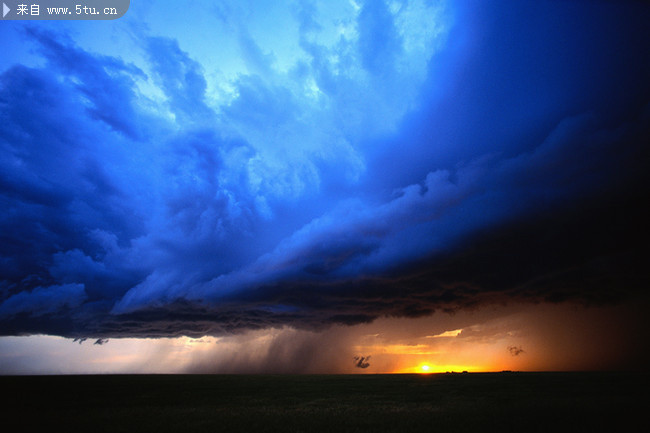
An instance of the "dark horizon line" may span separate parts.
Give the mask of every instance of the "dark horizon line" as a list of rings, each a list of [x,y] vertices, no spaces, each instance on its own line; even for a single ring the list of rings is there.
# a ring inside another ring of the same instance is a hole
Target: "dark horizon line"
[[[0,378],[11,377],[79,377],[104,376],[205,376],[408,376],[471,375],[506,374],[649,374],[648,370],[636,370],[610,369],[608,370],[513,370],[485,371],[457,371],[435,372],[415,372],[393,373],[68,373],[12,374],[0,373]]]

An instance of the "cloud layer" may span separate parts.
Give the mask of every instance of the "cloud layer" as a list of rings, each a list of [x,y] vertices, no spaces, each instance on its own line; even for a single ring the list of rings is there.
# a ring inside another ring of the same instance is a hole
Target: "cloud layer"
[[[650,279],[642,258],[647,244],[648,150],[650,139],[650,59],[646,24],[650,9],[645,4],[542,4],[522,2],[494,5],[436,2],[349,2],[335,10],[306,0],[285,16],[291,34],[274,46],[273,29],[231,4],[214,13],[214,25],[230,35],[240,69],[215,69],[214,58],[194,58],[178,39],[133,26],[130,43],[144,55],[122,58],[85,48],[67,32],[53,32],[38,24],[15,28],[41,63],[15,62],[0,72],[0,206],[0,333],[7,335],[42,333],[82,338],[145,337],[218,335],[283,326],[313,330],[335,324],[365,324],[383,316],[416,317],[510,301],[606,304],[642,296]]]

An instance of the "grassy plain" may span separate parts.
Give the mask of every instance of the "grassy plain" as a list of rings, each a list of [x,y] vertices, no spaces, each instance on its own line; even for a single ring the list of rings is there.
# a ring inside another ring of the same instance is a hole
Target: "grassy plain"
[[[7,431],[163,432],[471,432],[478,431],[511,432],[576,432],[619,431],[626,425],[636,425],[638,431],[648,431],[648,375],[620,373],[471,373],[465,374],[397,375],[129,375],[0,377],[0,390],[5,400],[0,413]]]

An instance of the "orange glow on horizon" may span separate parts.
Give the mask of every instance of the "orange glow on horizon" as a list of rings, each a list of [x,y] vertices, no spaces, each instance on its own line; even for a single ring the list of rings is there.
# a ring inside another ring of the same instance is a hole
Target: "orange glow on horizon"
[[[463,372],[481,372],[494,371],[493,369],[485,368],[481,366],[449,364],[439,365],[427,363],[421,363],[421,364],[396,370],[396,371],[391,372],[397,374],[426,374],[439,373],[454,372],[458,373]]]

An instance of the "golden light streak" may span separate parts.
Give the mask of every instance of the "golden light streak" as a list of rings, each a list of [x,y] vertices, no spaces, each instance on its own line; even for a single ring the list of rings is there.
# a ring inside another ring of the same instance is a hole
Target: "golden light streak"
[[[440,334],[427,336],[424,338],[444,338],[455,337],[459,335],[462,331],[462,329],[457,329],[455,330],[447,331]]]

